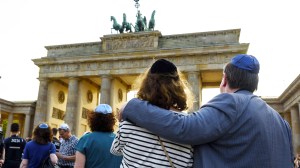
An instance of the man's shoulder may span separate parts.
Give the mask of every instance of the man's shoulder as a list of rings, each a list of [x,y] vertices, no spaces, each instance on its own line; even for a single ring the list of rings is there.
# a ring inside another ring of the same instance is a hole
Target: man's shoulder
[[[216,96],[207,103],[202,106],[201,109],[203,109],[207,108],[211,110],[215,110],[232,115],[236,115],[238,111],[239,112],[243,110],[240,109],[242,109],[248,104],[250,99],[251,99],[251,96],[246,94],[232,93],[221,93]]]
[[[220,94],[219,94],[214,97],[206,104],[203,106],[209,106],[220,105],[226,103],[235,104],[238,98],[238,95],[237,95],[233,93],[222,93]]]
[[[6,138],[2,141],[5,143],[11,142],[12,141],[16,141],[16,138],[18,142],[25,142],[26,144],[26,140],[24,138],[17,136],[12,136],[7,138]]]
[[[72,134],[71,139],[77,139],[78,141],[78,136],[77,138],[74,134],[73,136]]]
[[[221,93],[216,96],[207,103],[216,102],[231,103],[238,104],[242,102],[247,102],[254,97],[258,97],[252,93],[248,91],[237,91],[239,92],[231,93]]]
[[[6,138],[2,141],[5,143],[6,143],[12,138],[10,137]]]
[[[77,139],[79,138],[74,135],[72,135],[69,139],[70,143],[77,143],[79,139]]]

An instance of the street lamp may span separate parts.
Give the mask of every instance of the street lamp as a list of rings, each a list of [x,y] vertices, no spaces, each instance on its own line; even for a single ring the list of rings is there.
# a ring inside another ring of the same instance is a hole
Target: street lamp
[[[135,3],[135,7],[138,9],[140,5],[138,2],[140,0],[133,0],[137,3]]]

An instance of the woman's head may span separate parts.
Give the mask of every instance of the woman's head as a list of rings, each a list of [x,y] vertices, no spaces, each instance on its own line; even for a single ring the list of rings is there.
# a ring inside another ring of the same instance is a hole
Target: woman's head
[[[37,125],[34,130],[33,135],[33,141],[34,139],[37,143],[42,144],[47,144],[48,142],[52,142],[52,138],[53,138],[51,127],[48,124],[44,123],[40,123],[42,124]]]
[[[177,69],[177,68],[173,63],[168,61],[164,59],[158,59],[144,75],[141,83],[138,89],[137,96],[140,99],[149,101],[150,103],[166,109],[174,108],[180,111],[187,110],[188,106],[187,100],[190,95],[189,90],[187,86],[187,82],[183,79],[181,73]]]
[[[99,104],[95,109],[93,112],[88,113],[88,124],[92,132],[96,131],[97,132],[113,132],[114,130],[114,126],[116,122],[115,116],[113,115],[112,108],[107,104]]]

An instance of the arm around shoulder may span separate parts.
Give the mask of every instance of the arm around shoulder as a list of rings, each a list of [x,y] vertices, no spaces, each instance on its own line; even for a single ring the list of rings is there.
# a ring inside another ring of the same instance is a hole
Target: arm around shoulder
[[[176,142],[187,144],[197,145],[205,143],[213,140],[223,135],[223,132],[228,130],[232,125],[236,119],[236,104],[235,100],[233,96],[229,94],[220,94],[213,99],[206,105],[205,105],[196,112],[189,115],[183,115],[166,110],[153,105],[146,101],[142,101],[138,99],[134,99],[130,100],[124,109],[123,114],[123,119],[134,123],[137,125],[147,129],[158,135]]]

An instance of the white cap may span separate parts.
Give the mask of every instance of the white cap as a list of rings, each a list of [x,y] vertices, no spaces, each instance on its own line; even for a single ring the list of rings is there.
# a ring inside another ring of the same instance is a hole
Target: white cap
[[[59,130],[70,130],[70,126],[69,128],[68,124],[64,123],[60,125]]]
[[[104,114],[108,114],[112,113],[112,109],[110,105],[106,104],[100,104],[95,108],[95,112]]]

